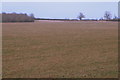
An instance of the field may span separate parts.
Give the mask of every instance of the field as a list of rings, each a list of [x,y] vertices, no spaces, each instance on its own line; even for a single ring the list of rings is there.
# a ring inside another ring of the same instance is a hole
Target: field
[[[67,22],[61,21],[35,21],[37,22],[19,23],[3,23],[3,30],[3,55],[2,53],[3,58],[2,63],[3,61],[3,78],[64,78],[116,78],[118,77],[118,24],[117,22],[113,22],[107,21],[109,22],[101,21],[70,21],[72,22],[66,21]]]

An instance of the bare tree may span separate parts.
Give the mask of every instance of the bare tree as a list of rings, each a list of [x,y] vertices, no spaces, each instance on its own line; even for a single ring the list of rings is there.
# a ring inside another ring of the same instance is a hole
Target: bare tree
[[[112,16],[110,12],[108,11],[106,11],[104,15],[104,17],[106,20],[110,20]]]
[[[118,18],[115,14],[113,19],[117,19]]]
[[[33,13],[31,13],[30,16],[33,20],[35,18]]]
[[[85,16],[84,14],[80,12],[78,16],[79,20],[83,20],[81,19],[86,17]]]

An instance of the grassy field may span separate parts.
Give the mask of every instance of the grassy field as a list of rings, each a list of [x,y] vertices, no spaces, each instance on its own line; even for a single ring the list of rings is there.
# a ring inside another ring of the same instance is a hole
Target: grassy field
[[[70,22],[48,21],[37,21],[33,23],[3,23],[3,73],[3,77],[6,78],[64,78],[62,77],[69,78],[116,78],[118,75],[118,24],[117,22],[93,21]]]

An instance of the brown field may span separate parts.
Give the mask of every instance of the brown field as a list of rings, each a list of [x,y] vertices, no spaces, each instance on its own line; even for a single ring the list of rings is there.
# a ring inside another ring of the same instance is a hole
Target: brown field
[[[69,78],[117,78],[118,76],[118,24],[117,22],[93,21],[86,21],[70,22],[50,21],[37,21],[33,23],[3,23],[3,54],[3,78],[64,78],[62,77]]]

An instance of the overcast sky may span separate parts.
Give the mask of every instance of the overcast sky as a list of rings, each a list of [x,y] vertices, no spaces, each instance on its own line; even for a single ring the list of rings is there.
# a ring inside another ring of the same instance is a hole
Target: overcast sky
[[[86,18],[96,18],[98,19],[104,16],[104,12],[107,11],[111,12],[112,16],[116,15],[117,17],[118,13],[118,2],[3,2],[2,5],[2,12],[6,12],[13,13],[11,12],[21,13],[25,13],[29,14],[32,13],[36,16],[34,17],[43,18],[76,18],[80,11],[81,12],[85,15]]]

